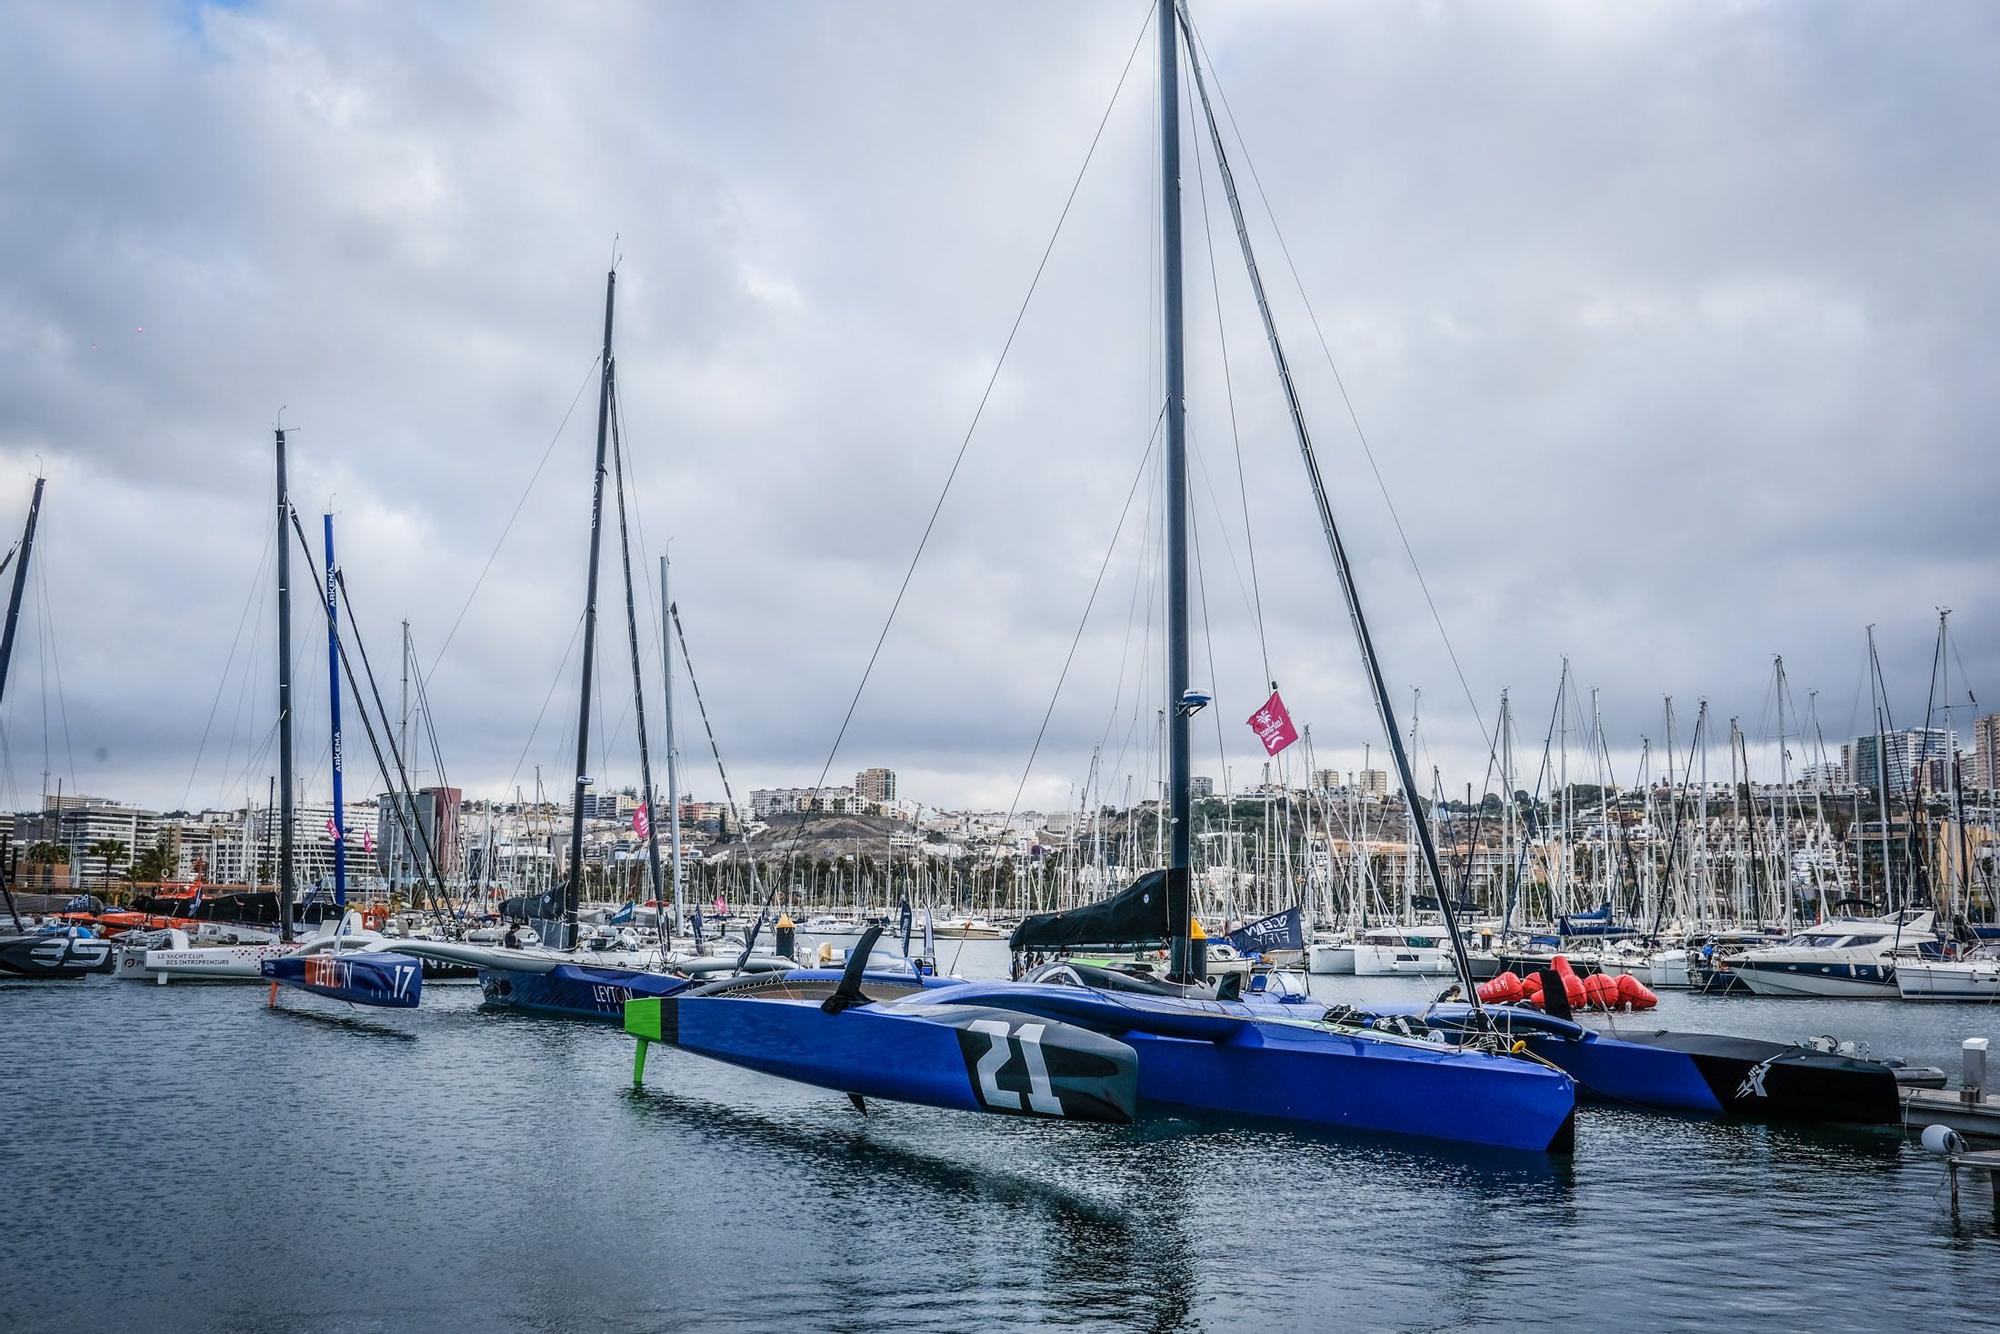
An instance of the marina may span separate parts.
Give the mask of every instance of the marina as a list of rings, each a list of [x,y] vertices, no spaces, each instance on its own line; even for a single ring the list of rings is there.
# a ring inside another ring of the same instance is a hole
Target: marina
[[[1908,316],[1907,293],[1973,290],[1984,254],[1934,216],[1981,216],[1987,157],[1875,189],[1910,271],[1876,292],[1879,245],[1798,240],[1832,224],[1805,182],[1849,198],[1909,153],[1826,110],[1844,56],[1801,12],[1606,15],[1229,8],[1149,0],[1008,14],[857,5],[782,24],[730,7],[403,16],[425,53],[383,60],[395,24],[351,14],[353,49],[285,6],[188,5],[146,58],[185,73],[141,120],[219,98],[181,140],[219,147],[202,180],[265,165],[247,227],[174,227],[178,301],[116,335],[97,299],[35,304],[93,279],[71,254],[0,319],[0,375],[43,367],[0,420],[0,459],[33,464],[19,534],[0,561],[0,1101],[16,1184],[0,1234],[0,1328],[189,1330],[960,1329],[2000,1328],[2000,774],[1989,407],[1938,367],[1978,360],[1992,313]],[[2000,124],[1984,69],[1913,72],[2000,43],[1971,19],[1948,41],[1919,23],[1871,79],[1885,123]],[[143,419],[171,500],[135,500],[70,435],[127,441]],[[1503,50],[1559,69],[1560,115],[1486,79]],[[29,15],[0,18],[74,79],[80,39]],[[271,194],[318,190],[273,161],[339,181],[321,234]],[[147,175],[125,149],[69,182],[18,156],[55,193]],[[1751,165],[1721,187],[1669,146],[1689,125],[1705,170],[1741,137]],[[169,578],[185,595],[144,617],[103,608]],[[1421,112],[1354,116],[1422,70]],[[1837,153],[1800,152],[1793,97]]]

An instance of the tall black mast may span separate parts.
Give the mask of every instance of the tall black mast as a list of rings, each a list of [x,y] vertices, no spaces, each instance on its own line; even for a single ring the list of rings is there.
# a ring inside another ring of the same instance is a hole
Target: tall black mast
[[[289,507],[286,474],[286,431],[282,428],[275,429],[277,513],[277,620],[279,763],[279,897],[281,941],[293,940],[294,865],[293,860],[293,737],[290,668],[291,659],[290,570],[288,531]]]
[[[585,616],[582,637],[581,685],[570,842],[569,871],[562,902],[562,947],[573,944],[578,911],[583,851],[583,799],[590,780],[587,773],[590,716],[603,491],[605,477],[610,395],[613,378],[612,339],[616,270],[607,273],[607,281],[588,564]]]
[[[1161,202],[1165,403],[1164,465],[1167,592],[1166,681],[1168,726],[1169,850],[1166,897],[1173,950],[1170,972],[1177,977],[1187,973],[1191,913],[1190,710],[1186,696],[1189,683],[1189,620],[1183,323],[1178,58],[1174,0],[1158,0]]]
[[[28,566],[46,479],[37,477],[29,513],[19,548],[15,556],[16,564],[3,632],[0,632],[0,699],[3,699],[15,642],[18,618],[23,599]]]

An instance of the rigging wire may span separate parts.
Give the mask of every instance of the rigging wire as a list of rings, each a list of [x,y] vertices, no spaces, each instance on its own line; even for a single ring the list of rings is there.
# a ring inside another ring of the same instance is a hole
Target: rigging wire
[[[1485,739],[1491,744],[1491,737],[1428,584],[1382,474],[1342,376],[1331,355],[1330,348],[1257,172],[1204,40],[1183,7],[1182,21],[1194,35],[1213,79],[1218,98],[1284,258],[1351,423],[1446,651],[1467,703]]]
[[[36,574],[40,597],[41,618],[46,636],[50,661],[53,666],[57,693],[58,714],[61,724],[65,753],[72,790],[76,790],[76,779],[73,749],[70,736],[63,677],[52,606],[47,587],[47,561],[36,563]]]
[[[582,628],[583,614],[579,612],[567,647],[540,709],[531,728],[529,736],[504,788],[510,789],[515,786],[548,708],[566,675],[567,665],[575,649]]]
[[[991,373],[964,434],[855,691],[842,720],[816,786],[823,787],[840,746],[962,464],[1067,219],[1151,21],[1151,11],[1141,27],[1062,206],[1054,228],[1042,252],[1026,292],[1017,309]]]
[[[1073,180],[1023,296],[1015,312],[1001,348],[933,506],[827,754],[814,790],[823,788],[853,718],[981,421],[1094,157],[1153,17],[1149,7]],[[774,882],[760,909],[759,916],[746,941],[745,955],[753,945],[779,885]],[[783,854],[789,857],[812,822],[810,812],[789,840]],[[752,859],[751,874],[756,877]]]
[[[247,595],[222,673],[219,678],[184,792],[181,806],[186,809],[222,696],[226,689],[251,608],[261,588],[265,570],[272,553],[271,536],[267,534],[261,557]],[[271,532],[276,533],[275,519]]]
[[[1165,417],[1164,402],[1155,418],[1143,455],[1130,486],[1060,671],[1002,827],[1003,835],[1019,808],[1019,804],[1082,639],[1135,498],[1152,459]],[[1002,843],[995,841],[995,862],[997,867]]]
[[[577,392],[551,438],[486,560],[429,669],[420,675],[427,677],[434,674],[447,651],[528,499],[590,382],[601,358],[601,352],[594,354]]]
[[[1233,386],[1233,380],[1221,301],[1202,151],[1202,135],[1191,127],[1189,138],[1193,145],[1205,250],[1209,272],[1228,414],[1237,475],[1251,579],[1257,630],[1265,680],[1276,686],[1271,670],[1252,527],[1247,496],[1247,486]],[[1193,128],[1193,100],[1189,99],[1188,118]],[[1214,486],[1209,482],[1212,499]]]

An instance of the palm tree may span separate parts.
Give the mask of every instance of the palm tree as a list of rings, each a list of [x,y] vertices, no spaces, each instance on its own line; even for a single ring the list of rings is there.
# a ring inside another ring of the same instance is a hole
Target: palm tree
[[[94,841],[84,849],[87,858],[93,857],[102,859],[104,866],[103,883],[108,883],[114,864],[124,863],[126,855],[126,845],[120,840],[113,838],[104,838]]]
[[[59,864],[67,865],[70,859],[67,848],[60,843],[49,841],[39,841],[30,845],[26,852],[26,860],[31,866],[39,865],[45,868],[40,881],[45,886],[53,885],[54,867]]]

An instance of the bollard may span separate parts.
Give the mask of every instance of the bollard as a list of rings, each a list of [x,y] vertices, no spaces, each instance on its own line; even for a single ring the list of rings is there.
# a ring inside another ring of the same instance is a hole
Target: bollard
[[[1990,1040],[1984,1037],[1966,1038],[1962,1043],[1962,1078],[1960,1096],[1962,1102],[1975,1105],[1980,1104],[1984,1100],[1986,1085],[1986,1058]]]
[[[794,958],[795,942],[795,925],[788,914],[781,914],[774,928],[774,950],[780,957]]]

